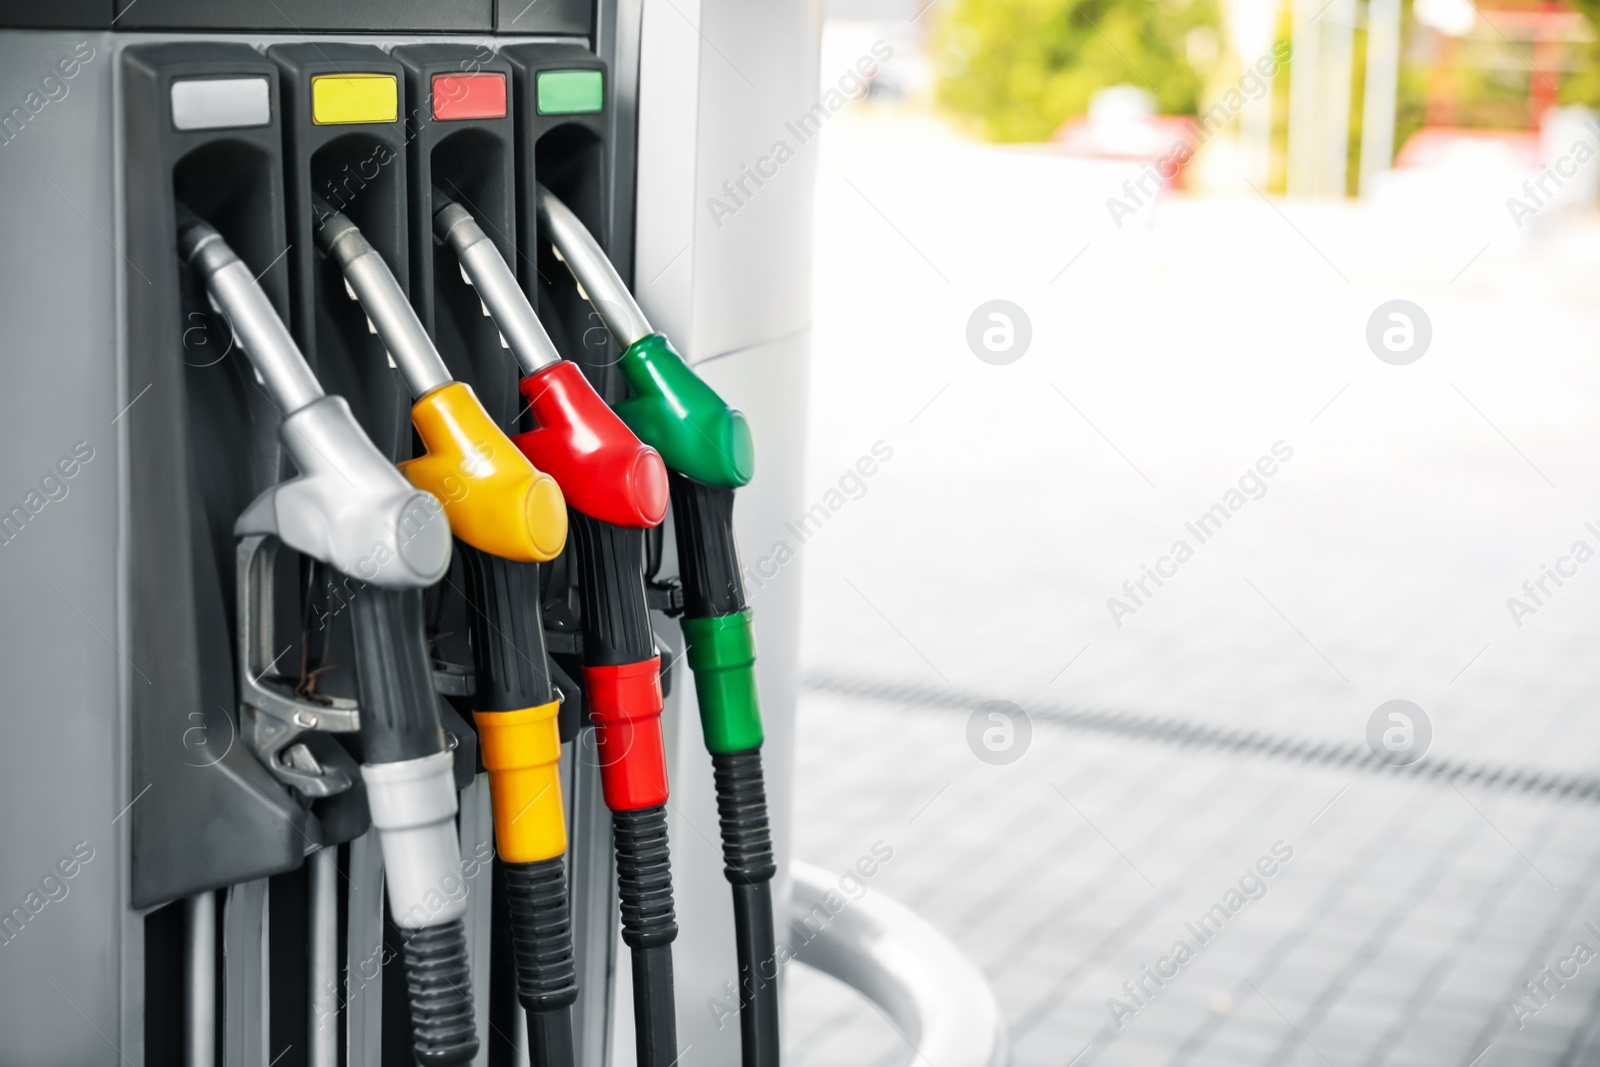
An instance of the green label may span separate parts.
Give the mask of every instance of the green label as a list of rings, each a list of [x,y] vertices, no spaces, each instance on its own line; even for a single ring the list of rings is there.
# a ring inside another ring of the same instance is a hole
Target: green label
[[[536,80],[537,109],[540,114],[575,114],[601,112],[603,105],[603,72],[590,70],[565,70],[540,72]]]

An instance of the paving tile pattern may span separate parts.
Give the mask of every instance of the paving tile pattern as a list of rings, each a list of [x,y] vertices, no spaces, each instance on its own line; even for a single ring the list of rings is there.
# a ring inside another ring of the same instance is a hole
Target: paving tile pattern
[[[869,889],[910,905],[955,941],[986,974],[1010,1024],[1017,1067],[1084,1065],[1507,1067],[1600,1063],[1600,956],[1581,964],[1572,951],[1579,942],[1599,952],[1600,878],[1600,804],[1289,765],[1268,758],[1169,749],[1043,727],[1021,761],[1003,768],[981,764],[966,747],[964,715],[812,693],[801,723],[798,849],[813,862],[843,870],[876,840],[889,843],[895,855]],[[835,983],[797,968],[788,991],[787,1041],[794,1066],[903,1063],[910,1051],[883,1017]],[[901,750],[919,753],[912,774],[882,775],[876,748],[836,745],[840,736],[895,737]],[[1180,968],[1168,961],[1179,940],[1194,953]],[[1275,847],[1292,858],[1256,867]],[[1543,981],[1538,999],[1523,985]]]

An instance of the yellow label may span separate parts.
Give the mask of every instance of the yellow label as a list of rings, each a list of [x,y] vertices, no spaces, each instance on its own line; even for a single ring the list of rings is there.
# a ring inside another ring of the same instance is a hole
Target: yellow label
[[[387,74],[335,74],[313,76],[312,81],[312,109],[314,124],[338,124],[394,122],[398,114],[398,89],[396,76]]]

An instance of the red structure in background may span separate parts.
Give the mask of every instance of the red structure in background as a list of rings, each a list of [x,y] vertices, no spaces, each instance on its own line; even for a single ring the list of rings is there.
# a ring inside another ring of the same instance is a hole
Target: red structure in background
[[[1556,18],[1569,14],[1557,0],[1547,0],[1536,14],[1530,87],[1530,128],[1537,129],[1545,111],[1556,105],[1560,75],[1561,40],[1557,32],[1545,32],[1547,28],[1557,31]]]
[[[1538,130],[1544,114],[1558,102],[1565,46],[1585,41],[1589,30],[1584,17],[1558,0],[1541,0],[1537,3],[1492,7],[1477,5],[1477,32],[1498,51],[1510,51],[1512,58],[1529,64],[1529,90],[1526,129]],[[1483,66],[1465,58],[1467,37],[1454,37],[1433,29],[1434,44],[1426,96],[1426,125],[1431,128],[1454,127],[1458,124],[1458,72],[1465,66]]]
[[[1052,145],[1061,154],[1083,158],[1146,163],[1156,169],[1165,188],[1184,189],[1184,168],[1198,145],[1195,120],[1188,116],[1120,115],[1110,119],[1087,115],[1069,119],[1053,134]]]

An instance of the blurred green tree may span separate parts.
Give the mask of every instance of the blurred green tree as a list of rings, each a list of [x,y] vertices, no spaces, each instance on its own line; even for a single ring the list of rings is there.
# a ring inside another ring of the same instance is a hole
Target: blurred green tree
[[[1218,53],[1218,14],[1215,0],[949,0],[932,37],[938,68],[937,101],[979,134],[995,141],[1039,141],[1048,139],[1064,120],[1085,113],[1091,96],[1100,89],[1123,83],[1143,88],[1152,94],[1159,114],[1194,114],[1206,76]]]
[[[1581,105],[1600,109],[1600,0],[1571,0],[1571,6],[1585,17],[1592,35],[1591,40],[1567,46],[1568,59],[1577,67],[1576,73],[1560,79],[1559,102],[1563,105]]]

